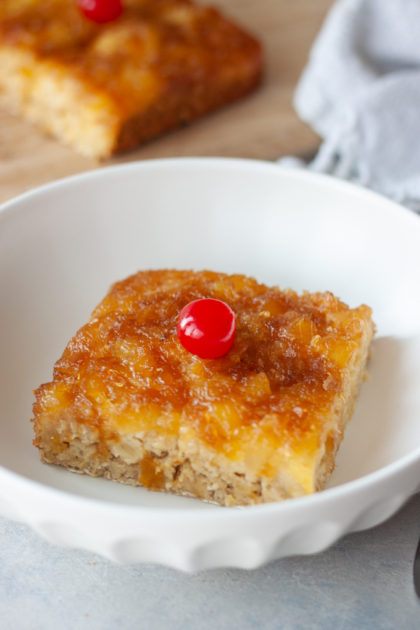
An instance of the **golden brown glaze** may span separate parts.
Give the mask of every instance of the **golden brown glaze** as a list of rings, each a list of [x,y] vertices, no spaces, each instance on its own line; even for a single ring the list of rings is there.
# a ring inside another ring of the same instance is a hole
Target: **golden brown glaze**
[[[100,438],[109,439],[114,433],[148,430],[176,435],[184,426],[213,449],[235,459],[245,440],[267,440],[274,445],[298,445],[321,434],[324,415],[342,389],[344,375],[352,355],[360,342],[361,322],[370,318],[370,310],[366,305],[352,310],[330,293],[301,294],[268,287],[242,275],[228,275],[207,271],[201,272],[161,270],[140,272],[114,285],[93,313],[89,322],[78,331],[55,366],[53,382],[42,385],[36,392],[35,420],[57,416],[70,409],[76,421],[97,427]],[[175,332],[178,313],[189,301],[203,297],[221,299],[230,305],[237,315],[237,329],[233,349],[221,359],[205,360],[192,355],[181,346]],[[158,483],[158,473],[149,467],[147,474]]]

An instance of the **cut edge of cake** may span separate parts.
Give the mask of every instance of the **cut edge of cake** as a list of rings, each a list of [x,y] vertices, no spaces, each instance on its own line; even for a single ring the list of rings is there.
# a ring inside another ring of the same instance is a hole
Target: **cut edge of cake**
[[[107,97],[106,93],[97,89],[70,73],[67,69],[52,61],[39,59],[37,55],[28,49],[4,45],[0,44],[0,64],[2,71],[0,78],[0,105],[10,113],[22,117],[27,121],[35,125],[47,134],[57,138],[83,155],[99,159],[103,159],[112,156],[118,136],[119,120],[118,113],[111,99]]]

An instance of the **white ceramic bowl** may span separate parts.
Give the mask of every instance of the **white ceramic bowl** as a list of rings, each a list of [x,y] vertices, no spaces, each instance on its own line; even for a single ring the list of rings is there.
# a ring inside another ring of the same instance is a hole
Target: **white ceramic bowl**
[[[121,562],[158,562],[186,570],[226,566],[253,568],[277,557],[321,551],[345,533],[376,525],[394,513],[420,486],[420,220],[415,215],[376,195],[329,178],[282,169],[269,163],[220,159],[174,159],[131,164],[92,172],[49,185],[5,204],[0,213],[0,349],[0,511],[11,518],[26,522],[53,543],[85,548]],[[51,377],[52,367],[66,343],[114,281],[140,269],[167,267],[209,269],[255,275],[262,282],[298,289],[331,290],[353,306],[365,302],[373,307],[378,332],[373,349],[370,381],[365,384],[338,457],[337,467],[328,489],[313,496],[243,509],[224,508],[78,475],[40,463],[32,443],[31,410],[33,389]]]

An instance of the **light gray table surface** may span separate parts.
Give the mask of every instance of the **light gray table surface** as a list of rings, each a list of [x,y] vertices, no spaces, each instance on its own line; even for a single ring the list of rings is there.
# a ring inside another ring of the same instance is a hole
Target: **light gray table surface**
[[[214,570],[190,575],[160,566],[144,565],[121,566],[85,551],[58,548],[46,542],[24,525],[0,518],[0,630],[7,630],[200,630],[305,630],[315,628],[326,630],[420,630],[420,601],[416,598],[412,581],[412,562],[420,531],[420,495],[416,495],[396,516],[374,529],[347,536],[328,550],[315,556],[286,558],[254,571],[233,570]]]

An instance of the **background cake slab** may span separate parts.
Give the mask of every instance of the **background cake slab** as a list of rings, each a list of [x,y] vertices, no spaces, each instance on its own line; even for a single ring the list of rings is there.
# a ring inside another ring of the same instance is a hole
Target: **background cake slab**
[[[139,149],[114,159],[112,163],[173,156],[222,156],[273,159],[285,154],[309,155],[317,148],[318,139],[312,131],[298,119],[293,109],[292,98],[296,83],[307,58],[310,47],[332,0],[296,0],[292,3],[288,0],[228,0],[230,2],[197,0],[203,4],[214,4],[257,36],[265,47],[266,57],[266,73],[263,86],[254,94],[240,102],[227,107],[186,128],[151,142]],[[101,166],[93,160],[83,157],[56,141],[45,136],[31,125],[0,110],[0,203],[33,187],[58,178]]]

